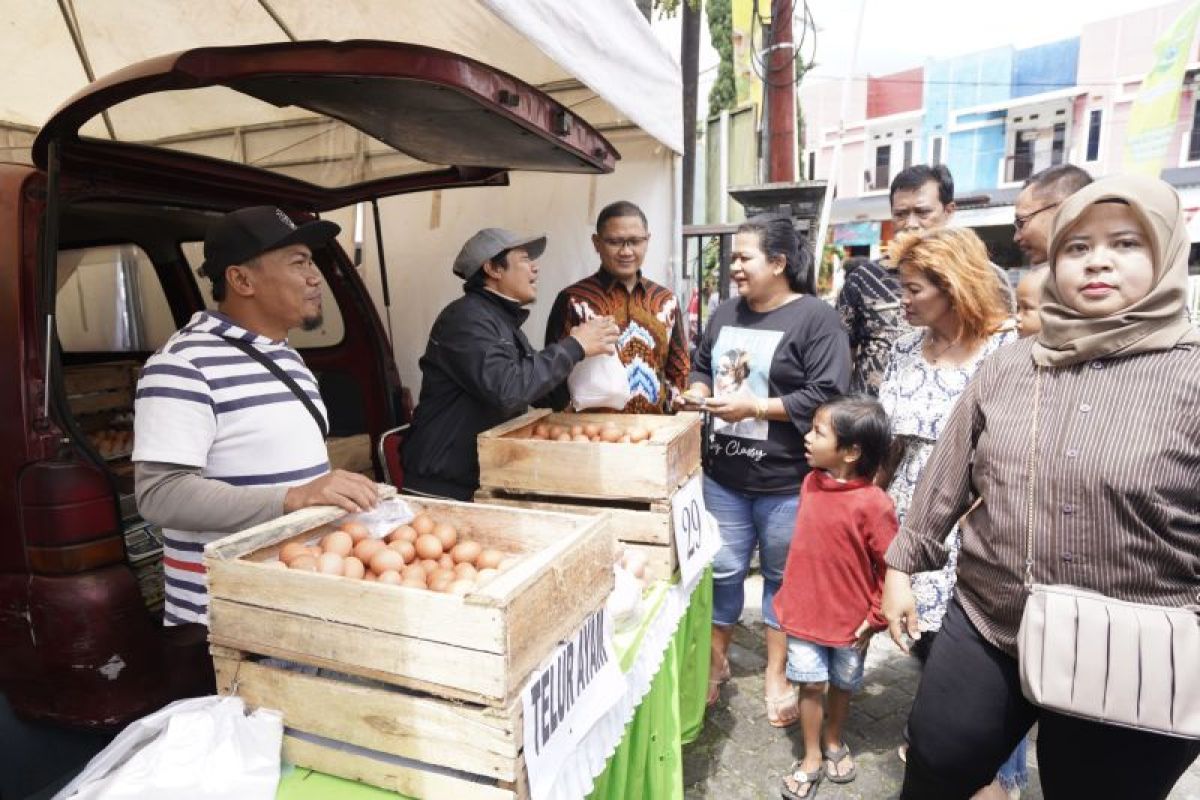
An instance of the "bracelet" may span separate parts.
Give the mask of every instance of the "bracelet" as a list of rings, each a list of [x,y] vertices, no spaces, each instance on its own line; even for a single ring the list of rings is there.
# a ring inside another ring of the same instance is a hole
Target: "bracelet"
[[[767,400],[756,400],[756,405],[754,417],[757,420],[761,421],[765,420],[768,412],[768,404]]]

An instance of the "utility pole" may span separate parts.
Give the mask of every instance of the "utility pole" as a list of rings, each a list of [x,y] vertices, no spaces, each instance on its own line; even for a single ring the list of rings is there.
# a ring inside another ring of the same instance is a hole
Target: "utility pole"
[[[692,224],[695,192],[696,135],[697,123],[700,21],[700,0],[682,0],[681,49],[681,65],[683,90],[682,107],[684,128],[682,166],[682,224]],[[684,253],[686,258],[686,239]]]
[[[795,55],[792,25],[792,18],[796,0],[771,0],[771,18],[766,76],[768,141],[768,183],[796,181],[795,162],[796,111],[795,98]]]

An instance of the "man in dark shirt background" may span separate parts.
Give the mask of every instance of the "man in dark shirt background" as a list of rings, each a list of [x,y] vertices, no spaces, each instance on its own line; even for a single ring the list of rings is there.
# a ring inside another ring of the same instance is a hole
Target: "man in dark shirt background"
[[[852,361],[851,390],[877,396],[894,340],[907,328],[900,306],[900,287],[898,277],[884,259],[869,261],[848,274],[838,296],[836,306],[849,335]],[[940,228],[950,225],[956,209],[953,178],[947,166],[919,164],[902,170],[891,182],[889,197],[895,234]],[[1011,310],[1015,310],[1014,295],[1003,270],[993,265],[1001,282],[1005,303]]]

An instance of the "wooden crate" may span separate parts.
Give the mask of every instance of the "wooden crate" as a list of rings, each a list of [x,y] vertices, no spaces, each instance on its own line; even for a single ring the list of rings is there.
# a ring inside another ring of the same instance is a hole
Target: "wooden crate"
[[[607,519],[429,499],[405,497],[414,510],[454,524],[464,538],[524,556],[508,570],[466,597],[269,567],[282,545],[292,541],[309,542],[329,531],[344,512],[328,507],[306,509],[207,545],[205,551],[210,599],[210,643],[235,650],[282,658],[491,707],[506,707],[516,698],[529,673],[607,597],[612,587],[615,544]]]
[[[490,489],[479,489],[474,496],[477,502],[563,513],[571,513],[592,516],[608,516],[614,537],[626,548],[641,552],[647,559],[647,572],[652,580],[669,580],[678,568],[678,559],[674,541],[670,499],[640,502],[630,501],[553,498],[531,493],[516,493]]]
[[[132,361],[119,361],[107,363],[69,366],[64,369],[63,378],[69,408],[74,416],[105,412],[127,412],[133,409],[134,392],[141,365]]]
[[[666,500],[700,466],[700,415],[691,412],[672,415],[638,415],[591,413],[557,413],[537,409],[478,435],[481,488],[558,497],[609,498],[628,500]],[[610,420],[623,427],[640,426],[651,430],[651,439],[645,444],[546,441],[528,438],[535,423],[570,425],[601,424]]]
[[[515,800],[528,797],[522,746],[522,711],[519,699],[500,709],[413,693],[381,682],[302,674],[258,660],[247,653],[216,646],[212,648],[219,693],[239,695],[251,708],[264,707],[282,711],[286,727],[282,755],[287,762],[402,793],[413,798],[486,798],[490,800]]]

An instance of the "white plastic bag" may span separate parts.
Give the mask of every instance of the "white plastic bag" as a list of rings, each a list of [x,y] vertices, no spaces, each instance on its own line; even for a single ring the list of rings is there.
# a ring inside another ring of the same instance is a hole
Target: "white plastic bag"
[[[149,798],[168,798],[172,800],[274,800],[280,775],[280,757],[283,729],[281,713],[262,708],[247,716],[241,698],[211,696],[177,701],[127,726],[105,749],[93,758],[79,775],[55,796],[54,800],[145,800]]]
[[[616,354],[602,354],[584,358],[572,371],[568,378],[568,386],[572,401],[572,405],[576,411],[595,408],[622,410],[631,396],[625,367]]]

